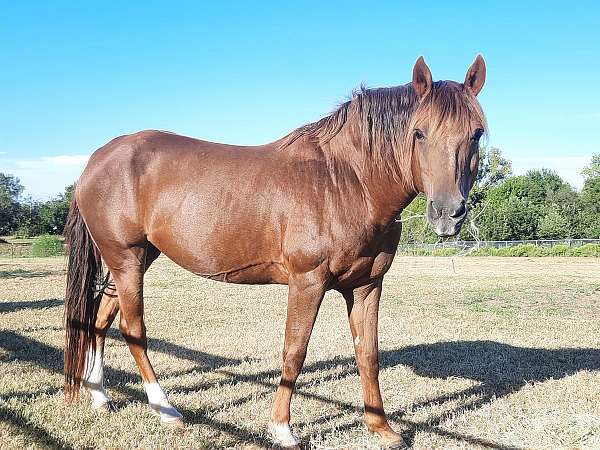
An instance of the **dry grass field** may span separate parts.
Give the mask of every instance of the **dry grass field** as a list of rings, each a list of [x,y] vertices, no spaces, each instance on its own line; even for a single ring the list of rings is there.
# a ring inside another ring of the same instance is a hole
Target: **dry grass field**
[[[398,258],[386,277],[380,317],[381,382],[386,408],[393,424],[415,449],[450,448],[520,449],[525,448],[600,448],[600,260],[591,258],[408,258]],[[0,259],[0,448],[260,448],[269,446],[265,431],[272,399],[279,375],[287,288],[279,286],[235,286],[194,277],[161,256],[146,276],[146,316],[150,341],[150,357],[174,405],[181,410],[188,425],[182,429],[163,428],[149,412],[134,362],[116,328],[112,330],[107,345],[108,387],[120,409],[114,414],[91,411],[86,398],[67,408],[62,399],[62,302],[65,261],[61,258],[33,259]],[[361,423],[361,393],[343,301],[339,294],[329,293],[323,303],[296,396],[292,402],[293,427],[307,448],[376,448],[376,439],[367,434]]]

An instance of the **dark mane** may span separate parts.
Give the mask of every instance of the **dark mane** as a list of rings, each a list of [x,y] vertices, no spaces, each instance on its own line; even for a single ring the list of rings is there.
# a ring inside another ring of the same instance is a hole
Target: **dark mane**
[[[394,87],[370,89],[363,87],[353,92],[352,98],[341,105],[329,115],[317,121],[298,128],[285,137],[280,147],[284,149],[299,139],[305,139],[321,146],[330,142],[348,124],[356,125],[363,148],[372,167],[397,169],[394,173],[400,173],[405,184],[412,184],[412,177],[410,173],[412,129],[421,122],[427,120],[433,129],[459,127],[469,130],[477,126],[487,127],[484,114],[476,98],[465,93],[461,84],[450,81],[438,81],[433,83],[431,91],[420,104],[411,83]],[[475,121],[481,125],[474,125]]]

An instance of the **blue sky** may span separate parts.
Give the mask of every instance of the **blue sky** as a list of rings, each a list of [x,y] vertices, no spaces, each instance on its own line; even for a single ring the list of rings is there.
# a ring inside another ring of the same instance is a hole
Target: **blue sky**
[[[0,20],[0,171],[17,174],[34,198],[46,198],[57,193],[79,176],[88,155],[113,137],[143,129],[156,128],[226,143],[257,144],[274,140],[298,126],[323,116],[362,82],[371,87],[410,82],[412,67],[418,55],[424,55],[436,79],[463,80],[466,70],[478,51],[487,59],[488,79],[480,98],[488,117],[491,132],[490,145],[500,147],[520,174],[529,168],[544,167],[554,169],[575,186],[581,186],[580,170],[600,148],[600,2],[497,2],[493,1],[411,2],[137,2],[16,2],[2,1]]]

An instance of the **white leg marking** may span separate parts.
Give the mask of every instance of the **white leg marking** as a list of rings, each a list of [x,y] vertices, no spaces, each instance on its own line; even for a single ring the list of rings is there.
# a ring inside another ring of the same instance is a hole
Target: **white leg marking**
[[[356,346],[357,348],[360,342],[360,337],[361,336],[357,335],[354,341],[355,348]]]
[[[299,445],[299,441],[297,439],[292,433],[290,427],[288,423],[278,423],[270,422],[268,426],[268,430],[275,444],[279,445],[283,447],[294,447]]]
[[[167,423],[177,421],[182,418],[182,414],[170,404],[164,392],[158,383],[144,383],[144,388],[148,398],[149,405],[154,413],[160,416],[161,421]]]
[[[85,378],[83,384],[84,386],[91,395],[93,408],[99,408],[111,401],[104,388],[103,367],[103,351],[96,351],[93,358],[90,351],[88,351],[86,359]]]

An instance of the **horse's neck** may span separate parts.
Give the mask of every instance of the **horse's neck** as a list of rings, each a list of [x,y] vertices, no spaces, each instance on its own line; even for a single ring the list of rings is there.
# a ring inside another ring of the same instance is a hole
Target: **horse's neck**
[[[373,177],[363,182],[364,188],[368,195],[368,201],[370,205],[370,220],[378,227],[385,228],[395,220],[406,206],[413,200],[416,195],[405,183],[399,182],[397,178],[386,176],[384,177]]]
[[[413,200],[417,193],[409,187],[410,184],[399,171],[389,170],[392,165],[383,167],[376,166],[369,159],[369,153],[364,149],[360,148],[361,141],[354,136],[352,128],[345,127],[342,131],[332,139],[326,147],[326,153],[331,159],[330,165],[343,164],[352,170],[360,184],[367,202],[368,214],[367,220],[372,221],[376,227],[385,227],[395,220],[402,210]]]

